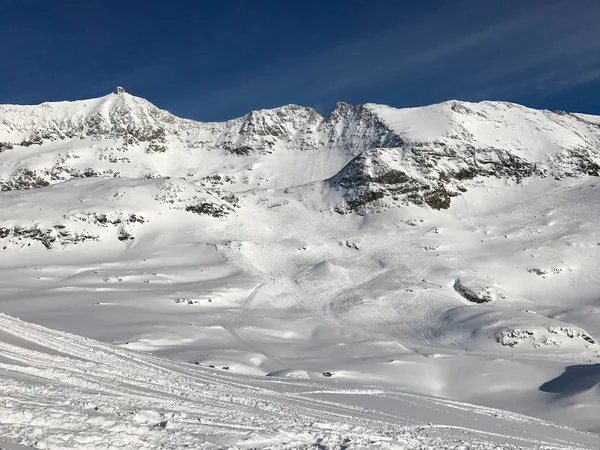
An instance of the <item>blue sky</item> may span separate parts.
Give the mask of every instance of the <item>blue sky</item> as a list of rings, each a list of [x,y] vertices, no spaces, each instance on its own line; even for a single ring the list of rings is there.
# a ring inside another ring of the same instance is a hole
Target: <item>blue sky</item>
[[[423,105],[450,99],[477,100],[487,99],[512,101],[539,108],[560,109],[600,114],[600,0],[481,0],[365,1],[346,0],[164,1],[0,0],[0,103],[25,103],[97,97],[108,93],[118,85],[178,115],[205,121],[233,118],[252,110],[296,103],[327,112],[336,101],[384,103],[399,107]]]

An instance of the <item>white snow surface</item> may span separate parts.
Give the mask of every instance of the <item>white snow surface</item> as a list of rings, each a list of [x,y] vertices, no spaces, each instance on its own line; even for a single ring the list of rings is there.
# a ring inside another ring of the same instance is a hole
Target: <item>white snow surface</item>
[[[125,92],[91,100],[24,106],[0,106],[0,309],[0,338],[0,448],[185,448],[456,448],[599,447],[600,438],[594,434],[600,432],[600,202],[600,117],[536,110],[502,102],[469,103],[453,101],[421,108],[397,109],[385,106],[337,104],[326,117],[298,105],[259,111],[225,123],[203,123],[179,118]]]
[[[250,377],[162,359],[26,323],[5,315],[0,315],[0,393],[0,431],[2,448],[169,449],[193,448],[198,449],[310,449],[500,449],[534,448],[557,449],[590,449],[597,442],[596,436],[517,414],[398,391],[341,383],[294,380],[284,377]]]
[[[600,133],[596,132],[590,136],[589,120],[591,116],[579,115],[563,115],[555,112],[531,109],[514,103],[485,101],[477,103],[451,101],[440,104],[417,108],[398,109],[383,105],[367,104],[367,108],[382,118],[394,131],[415,141],[426,141],[441,140],[449,143],[465,140],[476,148],[498,147],[510,151],[515,155],[539,161],[565,149],[597,145]]]

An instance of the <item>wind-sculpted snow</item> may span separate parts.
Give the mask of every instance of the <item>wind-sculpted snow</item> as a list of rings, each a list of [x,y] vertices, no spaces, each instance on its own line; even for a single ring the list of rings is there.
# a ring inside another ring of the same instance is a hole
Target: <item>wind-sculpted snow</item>
[[[0,445],[17,445],[43,449],[61,448],[87,449],[180,449],[184,448],[289,449],[494,449],[540,448],[551,449],[591,449],[596,441],[595,436],[516,414],[388,390],[362,388],[336,383],[319,383],[277,376],[261,378],[230,375],[188,364],[175,363],[32,325],[0,314]]]
[[[594,367],[600,356],[600,254],[598,161],[599,117],[535,110],[512,104],[448,102],[423,108],[396,109],[380,105],[337,104],[325,118],[309,108],[294,105],[254,112],[224,123],[201,123],[177,117],[123,91],[97,99],[30,106],[0,106],[0,311],[49,327],[112,343],[115,347],[168,357],[191,370],[235,379],[245,374],[268,378],[271,387],[290,378],[310,379],[314,385],[349,384],[391,392],[395,389],[509,410],[592,431],[600,431],[600,399],[596,388],[560,395],[540,388],[572,366]],[[344,449],[344,432],[321,445]],[[318,439],[311,429],[302,445],[314,445]],[[377,445],[392,443],[378,436]]]

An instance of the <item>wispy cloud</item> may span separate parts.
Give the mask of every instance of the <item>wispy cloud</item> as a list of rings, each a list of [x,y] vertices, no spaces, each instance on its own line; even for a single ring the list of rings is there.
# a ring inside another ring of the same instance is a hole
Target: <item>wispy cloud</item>
[[[548,9],[541,9],[530,27],[520,29],[504,47],[510,52],[506,55],[490,59],[490,63],[484,66],[467,78],[469,85],[463,88],[460,95],[482,98],[506,95],[542,95],[567,89],[598,79],[598,69],[600,65],[600,32],[595,15],[569,10],[572,6],[565,2]]]
[[[261,68],[249,68],[234,86],[227,86],[211,94],[211,100],[217,100],[223,106],[260,95],[271,95],[289,92],[299,93],[311,100],[319,100],[322,96],[385,81],[401,78],[409,73],[416,74],[439,62],[495,39],[502,39],[519,27],[528,26],[536,17],[530,14],[516,18],[508,17],[496,23],[472,28],[446,37],[439,35],[438,29],[443,21],[452,20],[447,10],[443,10],[422,22],[406,26],[389,28],[363,39],[355,40],[300,57],[292,55],[285,61]]]
[[[521,94],[526,91],[542,93],[568,88],[597,78],[600,61],[600,28],[597,24],[597,16],[568,2],[549,0],[537,2],[511,2],[510,7],[501,8],[494,2],[456,1],[415,23],[398,25],[330,48],[325,41],[321,50],[301,55],[291,54],[287,57],[262,66],[251,66],[208,92],[200,89],[197,97],[212,108],[226,111],[239,104],[261,105],[293,101],[304,104],[330,104],[332,99],[345,100],[361,91],[370,92],[388,89],[396,99],[402,96],[424,102],[439,101],[454,97],[473,99]],[[580,1],[589,7],[600,13],[600,3]],[[488,11],[490,5],[496,4],[496,10]],[[198,101],[192,97],[185,101]]]

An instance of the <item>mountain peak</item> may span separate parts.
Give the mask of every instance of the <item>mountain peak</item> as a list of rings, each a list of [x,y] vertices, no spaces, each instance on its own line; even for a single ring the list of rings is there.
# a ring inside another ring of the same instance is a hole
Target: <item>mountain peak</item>
[[[8,142],[14,144],[22,143],[27,146],[60,139],[88,136],[123,136],[134,131],[163,128],[164,123],[171,123],[175,119],[169,112],[160,109],[145,99],[128,94],[123,88],[118,88],[113,92],[104,96],[92,99],[56,102],[48,102],[37,105],[20,106],[16,105],[0,105],[0,142]]]
[[[327,116],[330,119],[334,120],[339,117],[344,117],[350,114],[354,114],[365,107],[362,105],[355,105],[340,101],[336,102],[331,110]]]
[[[538,173],[560,177],[600,173],[598,146],[600,136],[597,118],[540,111],[504,102],[469,103],[455,100],[423,107],[399,109],[379,104],[353,105],[339,101],[325,119],[313,109],[292,104],[276,108],[253,111],[240,118],[220,123],[203,123],[178,118],[142,98],[127,93],[123,87],[101,97],[87,100],[47,103],[35,106],[0,106],[0,152],[15,147],[39,147],[25,158],[22,152],[12,152],[10,167],[3,178],[13,179],[21,168],[36,169],[47,182],[67,179],[51,175],[65,166],[64,155],[54,151],[60,147],[78,155],[69,164],[78,169],[67,173],[115,173],[130,176],[183,176],[203,181],[206,177],[223,176],[238,187],[283,187],[333,179],[334,175],[350,164],[336,179],[335,188],[375,191],[375,196],[360,196],[369,200],[389,197],[438,208],[448,207],[450,196],[459,195],[474,177],[503,177],[518,181]],[[431,197],[424,193],[444,191],[449,195]],[[33,157],[39,151],[43,158]]]

